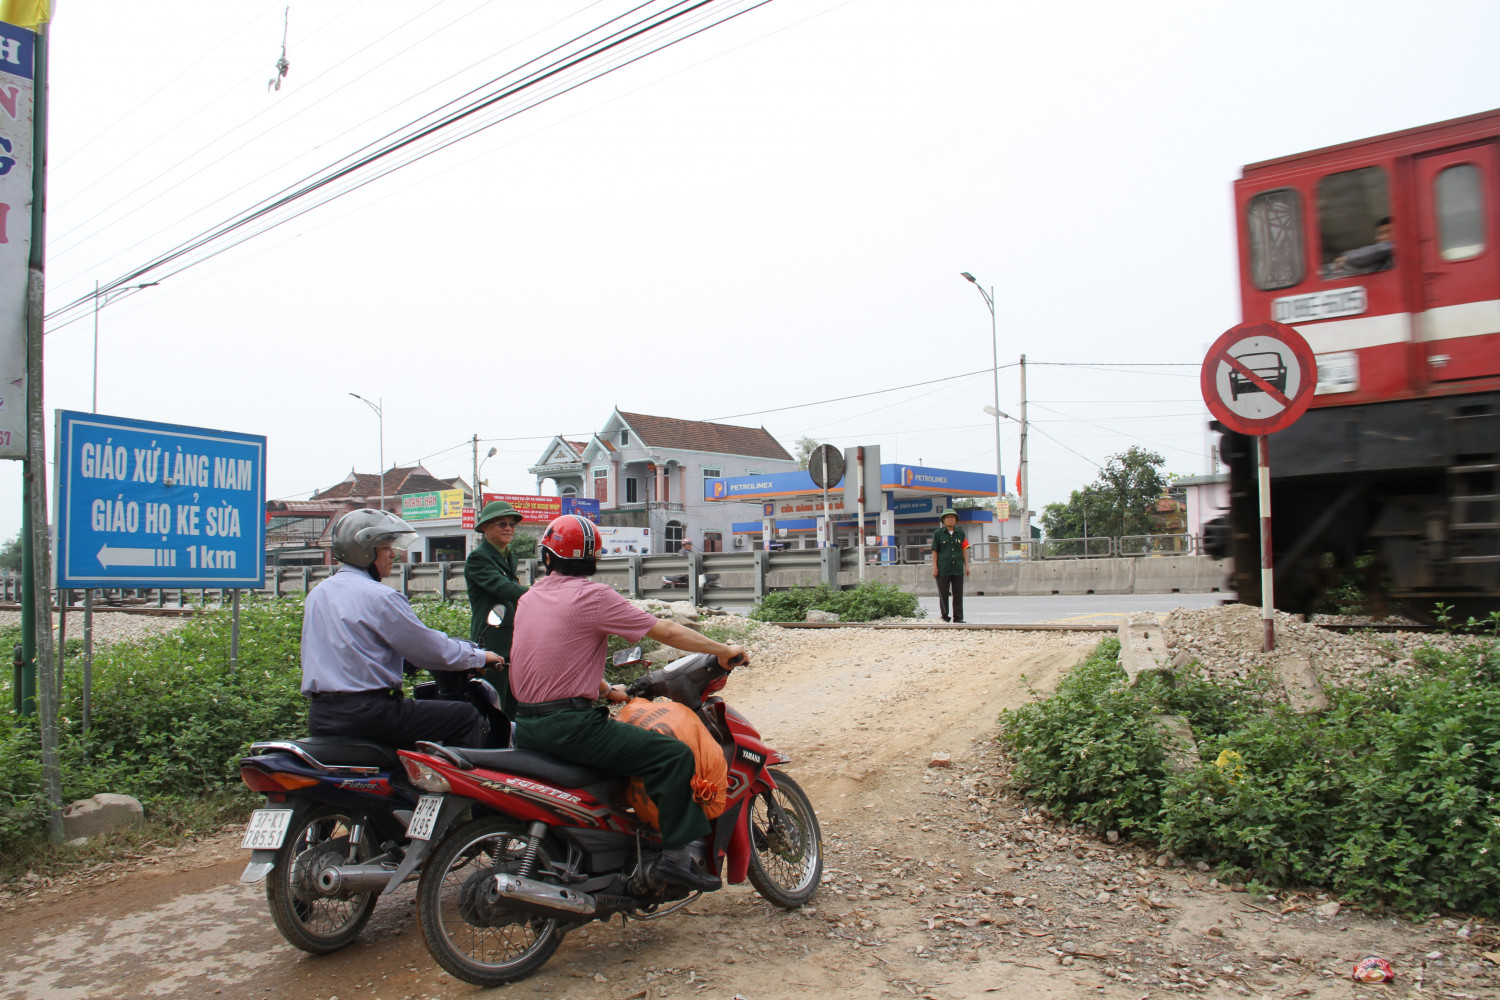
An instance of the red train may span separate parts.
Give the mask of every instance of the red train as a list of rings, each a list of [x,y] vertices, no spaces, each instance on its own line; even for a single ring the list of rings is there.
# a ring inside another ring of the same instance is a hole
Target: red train
[[[1500,110],[1248,165],[1235,185],[1244,320],[1275,319],[1297,327],[1318,357],[1318,386],[1310,409],[1294,426],[1271,437],[1273,532],[1277,607],[1307,613],[1327,603],[1329,590],[1353,578],[1406,611],[1430,614],[1437,600],[1480,613],[1500,607],[1500,189]],[[1225,431],[1219,448],[1231,475],[1231,510],[1210,529],[1210,551],[1233,555],[1239,598],[1259,603],[1259,535],[1253,440]]]

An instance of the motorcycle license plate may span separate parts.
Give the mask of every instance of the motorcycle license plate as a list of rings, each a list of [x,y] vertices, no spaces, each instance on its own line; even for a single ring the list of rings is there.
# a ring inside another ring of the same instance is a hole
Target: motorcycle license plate
[[[291,809],[260,809],[253,812],[241,845],[242,849],[262,850],[275,849],[280,847],[290,824],[292,813]]]
[[[419,801],[407,830],[408,839],[419,840],[430,840],[444,797],[440,795],[422,795]]]

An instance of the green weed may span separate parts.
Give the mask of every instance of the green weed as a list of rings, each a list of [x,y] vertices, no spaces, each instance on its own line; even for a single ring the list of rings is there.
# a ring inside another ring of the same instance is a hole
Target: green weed
[[[1016,760],[1016,780],[1024,791],[1069,819],[1150,837],[1172,850],[1242,868],[1267,885],[1319,885],[1356,900],[1383,901],[1416,913],[1444,906],[1492,916],[1500,914],[1500,683],[1493,668],[1500,646],[1479,641],[1454,654],[1429,647],[1416,653],[1413,672],[1383,671],[1366,688],[1332,690],[1327,711],[1300,715],[1267,699],[1265,678],[1230,685],[1185,678],[1176,687],[1149,681],[1128,689],[1111,639],[1061,682],[1054,697],[1001,715],[1002,740]],[[1166,767],[1152,724],[1157,714],[1182,714],[1194,728],[1201,763],[1175,774]]]
[[[824,583],[812,588],[797,588],[769,593],[756,604],[749,614],[750,618],[761,621],[786,622],[803,622],[809,610],[829,611],[839,615],[841,621],[852,622],[872,621],[888,617],[917,618],[926,616],[915,595],[902,591],[894,585],[867,581],[847,590],[837,590]]]

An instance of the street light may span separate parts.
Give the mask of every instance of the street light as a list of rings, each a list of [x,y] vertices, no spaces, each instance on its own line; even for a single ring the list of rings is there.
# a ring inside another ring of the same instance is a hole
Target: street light
[[[998,339],[993,291],[993,285],[988,293],[969,272],[961,272],[961,276],[974,285],[984,299],[991,314],[992,328],[994,406],[985,408],[987,412],[993,411],[995,426],[997,482],[997,492],[996,499],[998,516],[998,502],[1004,498],[1003,479],[1003,466],[1001,454],[1001,434],[998,383]]]
[[[379,432],[380,494],[380,510],[385,511],[386,503],[384,481],[383,440],[383,399],[373,402],[353,392],[349,392],[348,394],[364,403],[377,415]]]
[[[497,454],[498,448],[492,446],[488,451],[484,459],[479,464],[476,474],[476,488],[484,482],[479,478],[482,473],[483,465],[487,462],[489,458],[493,457]]]
[[[94,299],[93,367],[92,384],[92,399],[91,412],[97,413],[99,312],[102,305],[106,305],[114,298],[128,292],[156,286],[161,282],[151,282],[114,289],[101,296],[99,283],[96,279],[96,289]]]

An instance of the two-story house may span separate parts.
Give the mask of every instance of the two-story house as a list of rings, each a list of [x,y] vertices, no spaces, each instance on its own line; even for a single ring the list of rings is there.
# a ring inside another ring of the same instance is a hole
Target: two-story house
[[[544,483],[551,479],[558,495],[589,497],[600,501],[602,524],[626,527],[649,527],[659,552],[676,552],[687,539],[700,551],[722,551],[729,536],[731,522],[759,517],[761,504],[705,503],[704,481],[717,478],[794,471],[798,463],[765,429],[614,411],[601,429],[584,441],[556,437],[548,443],[539,462],[528,470],[537,477],[537,492],[547,493]]]

